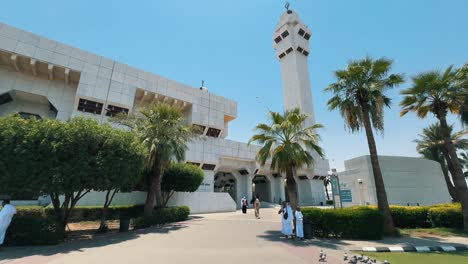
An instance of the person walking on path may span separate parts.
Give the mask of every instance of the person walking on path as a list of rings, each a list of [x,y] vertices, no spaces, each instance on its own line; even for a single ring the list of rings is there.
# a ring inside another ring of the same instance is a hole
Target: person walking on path
[[[281,214],[282,226],[282,232],[287,238],[291,237],[292,239],[293,231],[292,223],[293,219],[293,213],[291,207],[288,203],[284,201],[281,208],[277,214]]]
[[[296,209],[295,213],[296,223],[296,237],[302,240],[304,239],[303,224],[303,215],[299,206],[297,206]]]
[[[4,241],[6,232],[10,224],[13,217],[16,213],[16,208],[12,205],[10,204],[10,200],[5,198],[2,204],[3,208],[0,212],[0,247],[2,246]]]
[[[257,193],[257,195],[254,202],[255,214],[255,216],[258,220],[260,217],[260,211],[259,213],[260,207],[260,203],[259,196]]]
[[[248,203],[246,198],[245,196],[241,199],[241,203],[242,213],[245,214],[246,214],[248,206]]]

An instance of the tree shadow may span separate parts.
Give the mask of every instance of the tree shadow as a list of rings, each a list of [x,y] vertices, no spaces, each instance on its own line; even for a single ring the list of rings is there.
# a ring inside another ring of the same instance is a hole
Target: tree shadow
[[[462,247],[467,245],[464,243],[451,242],[440,238],[429,236],[431,237],[396,237],[384,238],[380,240],[366,240],[352,239],[330,238],[317,238],[302,240],[286,238],[284,236],[280,231],[274,230],[269,230],[264,233],[257,236],[259,238],[267,240],[272,242],[283,243],[300,247],[307,247],[312,246],[340,250],[347,250],[355,248],[355,249],[370,246],[383,247],[392,246],[446,246]]]
[[[33,256],[51,256],[57,254],[64,254],[72,252],[81,252],[85,249],[101,247],[119,243],[135,239],[147,234],[161,234],[165,235],[190,226],[182,222],[167,224],[162,226],[130,231],[122,233],[112,233],[104,234],[91,238],[66,241],[58,245],[44,246],[33,246],[11,247],[4,247],[0,254],[0,260],[13,260]]]

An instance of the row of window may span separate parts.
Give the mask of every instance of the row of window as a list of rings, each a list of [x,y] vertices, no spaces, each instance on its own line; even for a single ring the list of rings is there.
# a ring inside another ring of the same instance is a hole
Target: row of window
[[[275,43],[277,44],[287,37],[288,35],[289,37],[289,33],[286,29],[284,32],[279,35],[279,36],[274,39]],[[301,28],[300,28],[298,32],[299,35],[305,39],[308,40],[310,39],[311,35]]]
[[[77,110],[83,112],[95,114],[100,115],[102,112],[104,104],[102,103],[80,98],[79,101]],[[120,113],[128,114],[129,110],[129,109],[117,106],[112,105],[108,104],[107,107],[106,112],[106,116],[112,117]]]
[[[299,28],[298,34],[302,37],[303,37],[307,40],[309,40],[311,36],[311,35],[301,28],[300,30]]]
[[[212,137],[218,138],[220,134],[221,130],[219,129],[209,127],[207,132],[206,135]],[[194,129],[197,134],[203,135],[205,130],[206,126],[195,124],[193,124]]]
[[[281,59],[285,57],[285,56],[293,51],[293,48],[291,47],[290,46],[287,50],[279,55],[278,54],[279,59]],[[309,52],[301,47],[297,47],[297,51],[302,54],[306,56],[310,55],[309,54]]]

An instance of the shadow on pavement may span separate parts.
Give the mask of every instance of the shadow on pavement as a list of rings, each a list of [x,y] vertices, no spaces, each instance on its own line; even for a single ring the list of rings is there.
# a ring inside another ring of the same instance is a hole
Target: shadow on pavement
[[[57,254],[66,254],[72,252],[82,252],[84,249],[100,247],[119,243],[134,239],[146,234],[167,234],[188,227],[184,222],[165,225],[161,227],[153,227],[140,230],[134,230],[123,233],[115,233],[105,234],[89,239],[84,239],[72,241],[67,241],[57,245],[49,246],[10,247],[7,247],[0,251],[0,261],[8,259],[9,260],[18,259],[35,255],[44,256],[51,256]]]
[[[325,238],[327,239],[316,238],[304,240],[294,240],[289,238],[285,238],[281,232],[276,230],[270,230],[256,237],[274,242],[283,243],[294,246],[301,247],[315,246],[317,247],[341,250],[358,247],[378,246],[394,246],[398,245],[405,246],[403,245],[418,246],[467,246],[462,243],[451,242],[437,237],[405,237],[385,238],[381,240],[351,240],[335,238]]]

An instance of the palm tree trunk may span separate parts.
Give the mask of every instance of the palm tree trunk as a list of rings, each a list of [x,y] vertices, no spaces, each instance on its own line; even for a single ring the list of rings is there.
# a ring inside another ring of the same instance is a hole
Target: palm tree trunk
[[[448,174],[449,170],[452,176],[454,173],[453,165],[447,150],[444,145],[444,147],[442,147],[442,153],[444,157],[445,161],[444,163],[444,160],[440,160],[440,162],[442,169],[449,193],[451,196],[453,201],[455,202],[459,202],[455,188]],[[447,172],[447,168],[448,166],[448,170]]]
[[[395,236],[396,232],[390,210],[386,193],[383,177],[381,171],[374,137],[369,116],[369,111],[363,106],[363,120],[367,138],[373,172],[375,184],[377,199],[379,211],[383,214],[385,222],[384,227],[384,232],[386,235]]]
[[[327,200],[330,200],[329,196],[328,187],[327,189],[328,185],[325,185],[325,193],[326,191]]]
[[[294,172],[292,168],[289,168],[286,172],[286,181],[288,194],[289,198],[289,203],[294,211],[298,204],[297,197],[296,183],[294,177]]]
[[[451,140],[450,133],[446,119],[446,113],[440,113],[436,116],[439,117],[442,134],[444,138],[445,145],[449,155],[453,168],[453,172],[452,177],[455,187],[457,198],[461,201],[462,210],[464,225],[464,230],[468,232],[468,190],[463,171],[461,166],[454,146]]]

